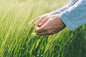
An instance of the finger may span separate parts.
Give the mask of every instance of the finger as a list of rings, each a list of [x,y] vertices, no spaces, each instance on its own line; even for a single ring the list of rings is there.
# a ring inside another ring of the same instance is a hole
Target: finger
[[[28,25],[30,25],[34,24],[34,22],[39,18],[35,18],[37,19],[33,19],[31,22],[30,21]]]
[[[40,33],[44,31],[43,28],[44,27],[36,27],[37,34],[38,33]]]
[[[35,23],[35,25],[38,25],[42,19],[42,17],[40,17]]]
[[[39,17],[39,18],[35,23],[35,25],[37,25],[47,16],[43,16]]]
[[[58,33],[58,32],[62,30],[63,29],[59,28],[55,30],[52,34]]]
[[[44,31],[40,33],[37,33],[41,36],[46,35],[52,35],[52,33],[54,30],[53,28],[52,30],[46,31]]]
[[[47,35],[47,32],[45,31],[42,32],[37,34],[41,35],[39,36]]]
[[[51,29],[49,23],[49,21],[47,21],[44,25],[40,27],[36,27],[36,30],[39,34],[39,32],[42,32],[46,30],[49,31],[47,30]]]
[[[48,18],[43,19],[40,23],[39,26],[42,26],[47,22]]]
[[[47,22],[40,27],[43,27],[43,30],[50,30],[51,29],[50,22],[48,19]]]

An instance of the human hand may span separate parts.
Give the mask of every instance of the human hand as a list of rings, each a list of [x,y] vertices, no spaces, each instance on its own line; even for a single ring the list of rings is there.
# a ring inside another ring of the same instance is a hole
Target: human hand
[[[28,24],[30,25],[34,24],[36,26],[37,24],[37,27],[39,23],[45,18],[49,15],[53,15],[51,13],[47,13],[45,14],[44,14],[35,19],[34,19]]]
[[[38,34],[41,36],[43,36],[43,35],[51,35],[56,33],[66,27],[65,24],[62,22],[62,20],[60,19],[60,15],[49,15],[41,21],[41,23],[39,24],[39,26],[42,25],[41,27],[36,27],[36,30]],[[44,22],[46,22],[44,25],[42,25]],[[47,22],[46,21],[47,21]]]

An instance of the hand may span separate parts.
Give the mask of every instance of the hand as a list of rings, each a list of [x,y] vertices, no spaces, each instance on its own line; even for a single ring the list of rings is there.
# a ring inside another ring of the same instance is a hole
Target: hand
[[[34,19],[28,24],[30,25],[34,24],[36,26],[37,24],[37,27],[39,23],[45,18],[49,15],[53,15],[51,13],[47,13],[45,14],[44,14],[35,19]]]
[[[40,27],[36,27],[36,29],[37,33],[41,36],[46,35],[51,35],[56,33],[66,27],[65,25],[60,18],[60,15],[48,15],[47,17],[43,19],[39,25],[39,26],[45,22],[47,23],[44,24],[44,25]],[[47,21],[48,22],[46,22],[46,21]]]

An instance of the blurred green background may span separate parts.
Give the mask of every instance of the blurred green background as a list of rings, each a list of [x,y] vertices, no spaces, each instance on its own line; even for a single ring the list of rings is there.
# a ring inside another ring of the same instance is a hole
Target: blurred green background
[[[29,23],[29,22],[35,18],[37,18],[37,17],[46,13],[48,13],[52,11],[60,8],[66,4],[69,3],[70,0],[0,0],[0,57],[86,57],[86,24],[85,24],[77,29],[73,31],[70,31],[67,27],[61,31],[53,35],[40,36],[36,34],[35,28],[27,24]]]

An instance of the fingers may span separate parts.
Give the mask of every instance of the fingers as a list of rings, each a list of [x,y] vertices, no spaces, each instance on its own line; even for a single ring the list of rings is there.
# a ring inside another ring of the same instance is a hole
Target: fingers
[[[47,17],[48,14],[45,14],[38,17],[39,18],[34,19],[30,22],[29,23],[28,25],[30,25],[34,24],[35,26],[39,24],[41,21],[42,20],[46,17]]]
[[[60,27],[58,28],[54,31],[51,33],[54,34],[62,30],[62,28]]]
[[[44,31],[40,33],[37,33],[41,36],[46,35],[52,35],[52,33],[54,30],[53,28],[52,30]]]
[[[44,19],[39,23],[39,26],[42,26],[47,22],[48,18]]]
[[[35,25],[38,25],[42,19],[42,17],[40,17],[35,23]]]
[[[28,25],[30,25],[34,24],[34,22],[39,18],[35,18],[37,19],[33,19],[31,22],[30,21]]]
[[[38,21],[36,20],[38,20],[42,17],[40,15],[39,17],[34,19],[30,22],[29,21],[29,25],[31,25],[37,23]],[[36,22],[36,21],[37,21],[37,22]]]
[[[47,21],[45,25],[44,23],[44,25],[40,27],[36,27],[36,31],[39,33],[41,33],[42,32],[50,29],[48,25],[47,27]]]
[[[56,29],[51,29],[48,23],[50,22],[48,20],[44,25],[40,27],[36,27],[36,29],[37,33],[41,36],[46,35],[52,35],[52,32],[56,31],[54,30]]]
[[[47,16],[43,16],[39,17],[39,18],[35,23],[35,25],[37,25]]]
[[[41,36],[46,35],[50,35],[52,34],[48,34],[46,30],[45,32],[39,33],[37,33]]]
[[[36,27],[37,34],[38,33],[40,33],[44,31],[43,28],[44,27]]]

